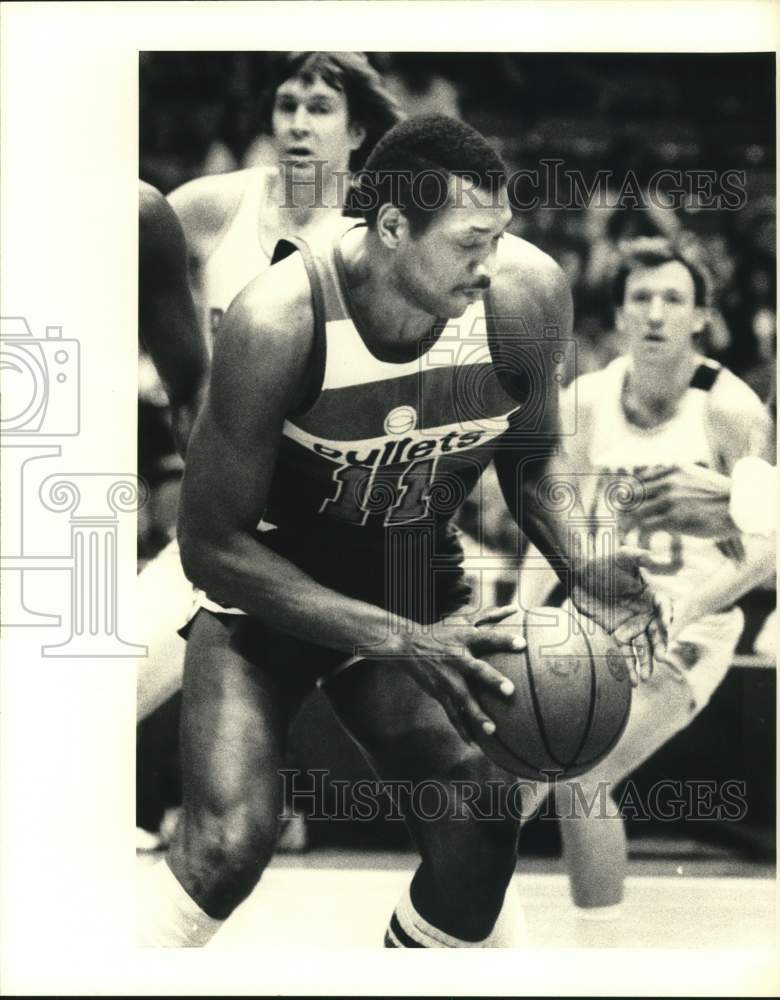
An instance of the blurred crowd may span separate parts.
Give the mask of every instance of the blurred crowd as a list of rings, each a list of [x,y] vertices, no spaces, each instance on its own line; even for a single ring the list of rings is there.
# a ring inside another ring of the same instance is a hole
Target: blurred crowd
[[[714,307],[703,349],[745,379],[764,401],[775,395],[776,298],[774,68],[771,54],[599,55],[554,54],[371,53],[371,62],[381,71],[407,115],[436,111],[464,118],[493,140],[512,170],[523,172],[523,183],[514,188],[515,232],[547,251],[568,273],[575,299],[576,374],[601,367],[620,352],[608,289],[621,240],[661,232],[692,243],[714,276]],[[192,178],[270,161],[268,138],[262,135],[260,99],[269,73],[267,53],[142,53],[140,59],[140,175],[166,193]],[[139,428],[139,471],[153,486],[153,499],[139,520],[139,554],[142,560],[156,553],[173,531],[180,467],[166,423],[165,402],[149,360],[142,355]]]

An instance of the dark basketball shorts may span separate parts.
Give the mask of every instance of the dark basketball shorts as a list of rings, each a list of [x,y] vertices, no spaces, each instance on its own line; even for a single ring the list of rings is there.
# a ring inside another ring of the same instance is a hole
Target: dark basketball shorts
[[[438,526],[413,524],[386,529],[379,538],[366,541],[359,530],[333,528],[314,536],[279,528],[261,532],[257,535],[262,544],[288,559],[320,584],[341,594],[385,609],[389,614],[428,625],[457,612],[470,602],[471,590],[463,570],[463,551],[458,527],[448,523]],[[252,633],[267,646],[291,647],[297,642],[291,637],[249,618],[243,611],[214,602],[203,592],[198,591],[192,613],[180,633],[186,639],[196,614],[206,611],[229,620],[229,616],[244,617],[243,630]],[[363,657],[309,647],[321,654],[313,658],[330,660],[327,670],[329,678]]]

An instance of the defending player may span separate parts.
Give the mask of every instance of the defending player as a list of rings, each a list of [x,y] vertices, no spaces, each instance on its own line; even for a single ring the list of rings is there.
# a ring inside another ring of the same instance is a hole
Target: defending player
[[[743,614],[732,602],[772,572],[775,542],[739,535],[735,524],[727,525],[728,503],[717,498],[725,491],[718,473],[729,477],[740,458],[759,452],[770,453],[771,420],[753,390],[729,371],[699,354],[696,338],[706,321],[707,281],[698,264],[665,240],[639,240],[628,250],[613,287],[618,328],[626,338],[628,351],[601,371],[578,378],[567,392],[565,406],[577,408],[578,434],[566,440],[570,465],[589,481],[594,533],[599,534],[598,517],[610,532],[618,509],[622,539],[650,548],[653,560],[642,570],[655,591],[673,599],[675,611],[667,653],[659,661],[652,679],[636,691],[628,726],[617,748],[591,772],[569,785],[557,786],[556,800],[575,904],[603,916],[622,899],[626,848],[623,824],[610,798],[608,819],[598,804],[600,783],[614,784],[628,775],[701,711],[729,669],[743,625]],[[708,504],[713,506],[712,525],[706,525]],[[587,817],[587,803],[596,802],[593,816]],[[717,536],[731,536],[732,542],[717,543]],[[526,593],[525,600],[540,601]]]
[[[512,686],[478,656],[487,650],[518,648],[501,630],[464,623],[430,629],[465,603],[460,545],[450,519],[494,455],[511,508],[542,550],[568,567],[567,583],[587,611],[606,621],[614,598],[620,602],[618,637],[660,641],[657,607],[632,558],[623,555],[610,565],[614,590],[605,593],[596,566],[578,563],[558,514],[538,501],[534,487],[546,470],[555,430],[555,382],[543,364],[540,381],[531,373],[533,348],[551,328],[566,336],[571,326],[571,297],[559,268],[539,250],[504,234],[510,218],[503,165],[478,132],[441,115],[399,124],[379,143],[368,163],[366,225],[289,258],[252,283],[230,307],[217,341],[209,398],[191,441],[182,496],[180,535],[185,570],[208,593],[189,633],[183,700],[184,808],[168,859],[150,872],[142,894],[142,944],[201,946],[252,890],[274,850],[284,746],[290,718],[310,686],[321,681],[338,715],[385,780],[434,780],[457,814],[456,778],[483,780],[495,771],[470,742],[495,730],[478,701],[479,688],[494,687],[510,698]],[[405,810],[423,861],[391,921],[385,942],[392,947],[499,946],[518,942],[517,929],[497,919],[515,863],[516,824],[511,819],[480,821],[474,815],[418,817]],[[278,528],[262,533],[257,527],[263,515]]]
[[[172,400],[175,437],[182,453],[194,421],[213,336],[222,315],[237,293],[271,263],[272,251],[280,237],[342,231],[353,223],[341,214],[350,167],[360,166],[378,137],[399,119],[399,111],[393,99],[362,53],[297,52],[279,55],[265,99],[266,119],[279,160],[278,168],[256,168],[193,180],[168,196],[184,230],[186,250],[174,216],[148,194],[142,200],[139,301],[141,323],[152,354],[164,384],[177,394]],[[176,631],[192,601],[192,588],[181,570],[177,542],[173,542],[145,567],[139,579],[139,621],[143,622],[149,654],[140,664],[137,716],[139,722],[180,688],[185,647]],[[186,285],[188,258],[191,284],[197,305],[193,307]],[[170,312],[176,302],[182,303],[179,317],[171,318]],[[153,207],[161,221],[144,220]],[[207,347],[197,335],[199,325]]]
[[[184,237],[175,213],[162,195],[151,185],[139,181],[139,324],[140,334],[168,395],[174,439],[183,455],[205,391],[208,371],[208,355],[205,341],[198,327],[195,308],[188,283]],[[175,628],[192,604],[193,592],[181,569],[177,546],[169,546],[140,573],[137,592],[137,620],[143,631],[141,639],[149,648],[149,655],[138,662],[137,718],[142,719],[180,687],[184,648]]]
[[[211,344],[221,318],[233,298],[271,262],[275,246],[280,238],[296,236],[309,240],[321,234],[343,231],[351,222],[342,215],[351,171],[360,168],[379,137],[400,119],[400,111],[381,78],[361,52],[292,52],[279,55],[272,65],[272,76],[263,101],[264,127],[268,130],[278,163],[195,179],[168,195],[183,226],[189,252],[192,284],[205,335]]]

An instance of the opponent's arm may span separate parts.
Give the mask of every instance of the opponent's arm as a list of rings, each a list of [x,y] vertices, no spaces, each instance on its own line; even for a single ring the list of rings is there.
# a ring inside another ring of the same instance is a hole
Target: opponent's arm
[[[763,582],[773,574],[776,564],[776,504],[777,496],[776,471],[764,461],[774,452],[774,428],[767,409],[748,386],[730,372],[723,370],[712,390],[713,395],[708,415],[708,432],[712,449],[723,469],[730,475],[727,505],[739,522],[732,534],[741,526],[768,536],[752,533],[741,535],[740,560],[726,564],[712,577],[677,605],[673,634],[678,634],[685,625],[705,615],[720,611]],[[741,479],[741,467],[746,459],[753,461],[765,475],[763,482],[752,491],[748,488],[746,509],[737,514],[732,504],[732,490],[745,489]]]
[[[675,604],[675,617],[670,629],[670,640],[675,638],[688,625],[706,615],[715,613],[729,606],[754,588],[773,579],[776,568],[776,542],[774,536],[770,539],[747,539],[745,559],[739,565],[727,564],[689,595]]]
[[[238,608],[264,623],[312,643],[342,651],[348,656],[367,649],[384,659],[392,658],[443,705],[454,726],[467,738],[491,723],[467,687],[466,679],[498,689],[508,683],[500,673],[473,654],[481,651],[520,648],[524,645],[501,630],[462,625],[449,630],[447,647],[411,622],[391,618],[385,610],[325,588],[289,560],[264,545],[255,531],[265,508],[286,416],[301,399],[311,342],[311,308],[307,289],[292,306],[278,302],[280,288],[290,288],[302,263],[292,257],[251,283],[233,304],[224,318],[214,357],[209,396],[194,431],[187,460],[180,503],[179,536],[183,566],[190,579],[213,599]],[[493,622],[516,609],[492,617]]]
[[[155,188],[141,181],[139,195],[139,318],[140,334],[166,390],[171,407],[173,430],[177,445],[183,454],[205,390],[208,362],[206,347],[197,322],[195,308],[187,281],[185,240],[175,214],[164,198]]]
[[[563,418],[558,402],[558,387],[548,369],[545,405],[533,433],[510,430],[508,444],[497,452],[496,467],[506,502],[522,529],[548,561],[579,611],[594,619],[622,645],[642,637],[647,639],[649,649],[639,652],[641,676],[647,676],[652,668],[652,659],[665,645],[666,629],[661,607],[639,571],[649,554],[625,547],[617,548],[611,556],[600,556],[590,551],[582,487],[591,473],[586,450],[586,429]],[[572,337],[572,303],[568,283],[558,267],[549,262],[538,285],[536,301],[523,302],[511,286],[505,290],[501,314],[506,317],[504,335],[511,337],[512,317],[523,316],[523,325],[546,333],[555,328],[560,342]],[[542,351],[552,351],[555,342],[546,336],[538,338]],[[562,431],[577,429],[567,440],[566,447],[561,449]],[[528,277],[519,273],[515,287],[528,287]],[[575,393],[567,394],[568,406],[574,405]]]

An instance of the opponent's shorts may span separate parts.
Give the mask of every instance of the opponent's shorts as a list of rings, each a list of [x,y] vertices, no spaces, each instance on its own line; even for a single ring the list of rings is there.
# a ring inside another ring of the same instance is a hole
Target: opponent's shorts
[[[384,533],[380,544],[368,544],[359,548],[355,543],[355,528],[345,533],[336,527],[312,536],[279,528],[258,532],[258,540],[293,563],[320,584],[345,596],[381,607],[390,613],[423,624],[430,624],[454,613],[469,603],[471,592],[462,564],[464,556],[458,528],[448,523],[439,527],[413,525]],[[245,615],[242,610],[220,604],[199,590],[192,612],[180,634],[186,638],[190,623],[200,608],[220,615]],[[359,657],[345,657],[345,661],[330,676],[357,661]]]

